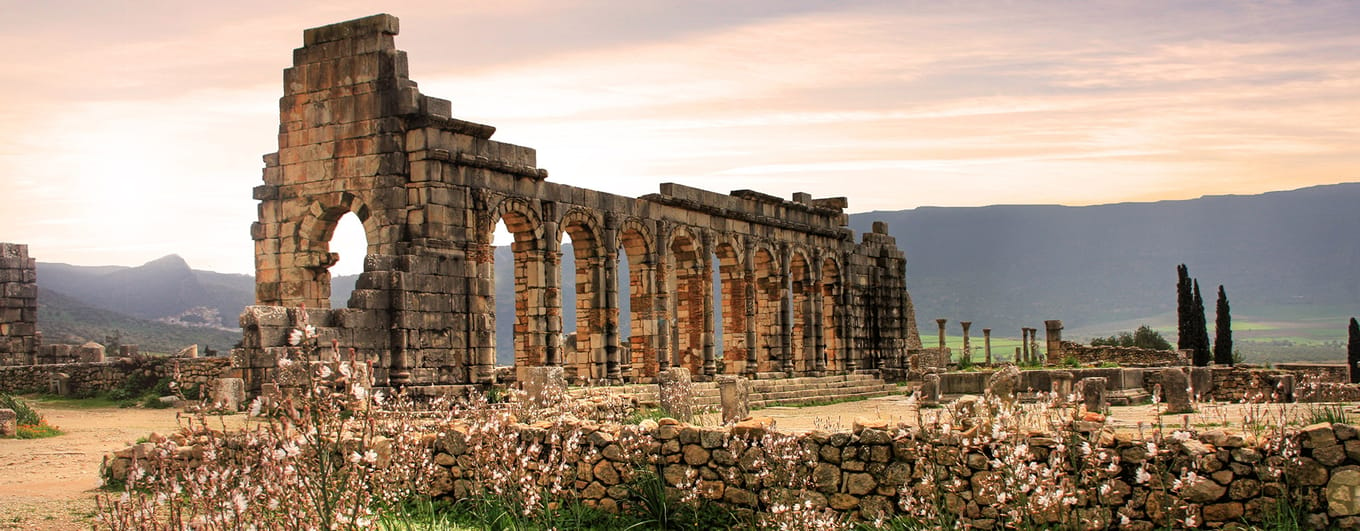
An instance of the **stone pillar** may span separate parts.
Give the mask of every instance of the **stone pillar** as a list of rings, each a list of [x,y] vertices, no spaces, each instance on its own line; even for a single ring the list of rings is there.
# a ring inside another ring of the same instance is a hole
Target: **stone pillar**
[[[1024,358],[1024,354],[1022,351],[1022,347],[1016,346],[1013,359],[1014,363],[1019,364],[1023,363]]]
[[[947,319],[935,319],[938,327],[938,347],[940,352],[943,353],[946,348],[946,329]]]
[[[983,328],[984,339],[985,365],[991,366],[993,362],[990,339],[991,332],[991,328]]]
[[[846,286],[843,273],[841,281],[843,286],[838,295],[839,306],[841,313],[840,325],[841,329],[838,339],[838,352],[845,361],[845,371],[852,373],[858,369],[858,356],[852,340],[850,302],[850,291]]]
[[[13,437],[17,436],[17,412],[11,409],[0,409],[0,438]]]
[[[1107,381],[1105,377],[1091,377],[1080,380],[1081,393],[1084,406],[1088,412],[1104,413],[1108,406],[1106,395]]]
[[[1064,405],[1072,401],[1072,390],[1074,378],[1074,373],[1067,371],[1054,371],[1049,374],[1050,380],[1050,392],[1055,395],[1055,402],[1060,405]]]
[[[1161,385],[1162,399],[1166,405],[1165,414],[1178,414],[1189,413],[1193,411],[1190,398],[1189,379],[1184,370],[1173,367],[1169,367],[1161,369]]]
[[[718,375],[716,379],[719,389],[723,423],[736,422],[749,416],[751,386],[748,379],[732,375]]]
[[[920,407],[935,407],[939,406],[940,398],[940,376],[935,373],[930,373],[923,376],[923,383],[920,389]]]
[[[558,405],[565,399],[567,387],[563,367],[559,366],[551,366],[547,367],[530,367],[526,369],[524,379],[521,383],[521,387],[525,394],[525,399],[532,407],[541,408],[549,408]]]
[[[619,309],[618,276],[619,244],[618,240],[617,219],[612,215],[606,215],[603,233],[603,240],[605,252],[604,276],[604,323],[603,327],[605,358],[605,377],[612,383],[622,383],[622,378],[619,351]]]
[[[674,266],[674,260],[668,246],[658,243],[655,250],[657,259],[655,272],[657,291],[654,300],[654,311],[657,321],[657,349],[658,371],[668,370],[677,358],[673,352],[672,331],[673,318],[671,303],[671,294],[675,288],[670,283]],[[656,226],[656,242],[667,242],[670,236],[670,228],[665,224],[659,221]]]
[[[545,346],[543,364],[547,366],[557,366],[563,363],[561,347],[563,335],[562,311],[560,231],[555,216],[555,208],[548,204],[544,204],[545,217],[554,218],[543,222],[544,246],[543,258],[540,263],[542,268],[544,290],[543,303],[545,307],[546,322],[542,324],[543,341]]]
[[[36,261],[28,255],[28,246],[24,244],[0,243],[0,365],[35,365],[41,337],[37,331],[37,304]]]
[[[713,274],[715,265],[712,259],[713,255],[714,241],[712,233],[704,232],[701,237],[703,247],[698,263],[701,270],[698,281],[703,288],[702,306],[703,318],[702,348],[703,364],[703,371],[705,378],[710,378],[716,374],[715,341],[715,329],[716,331],[713,292]]]
[[[1030,352],[1028,362],[1032,364],[1038,364],[1040,361],[1040,351],[1038,350],[1037,335],[1037,328],[1029,328],[1029,340],[1028,344]]]
[[[673,367],[667,370],[658,373],[659,405],[666,413],[676,419],[688,422],[692,419],[694,406],[693,402],[691,377],[690,372],[687,368],[679,367]]]
[[[748,238],[745,242],[743,266],[744,277],[743,288],[745,295],[745,310],[747,349],[745,373],[748,377],[754,377],[758,369],[758,303],[756,299],[755,244],[753,239]]]
[[[789,248],[786,244],[781,246],[779,260],[780,276],[779,280],[780,318],[779,326],[781,339],[780,352],[783,372],[792,373],[795,369],[793,361],[792,344],[792,293],[789,285],[791,272],[791,253]]]
[[[1063,328],[1063,324],[1061,320],[1045,320],[1047,345],[1047,365],[1056,365],[1061,363],[1063,356],[1062,337],[1061,332]]]
[[[813,280],[809,289],[809,301],[813,318],[810,324],[812,337],[813,370],[819,375],[823,374],[827,368],[825,332],[825,315],[823,282],[821,266],[810,265],[810,276]],[[813,261],[814,264],[821,264],[821,258],[819,254]]]
[[[1028,364],[1030,357],[1030,351],[1029,332],[1030,328],[1022,327],[1022,344],[1019,350],[1016,361],[1017,364]]]
[[[971,363],[971,347],[969,335],[969,332],[972,322],[966,321],[962,321],[960,322],[963,334],[962,345],[963,355],[966,360]]]

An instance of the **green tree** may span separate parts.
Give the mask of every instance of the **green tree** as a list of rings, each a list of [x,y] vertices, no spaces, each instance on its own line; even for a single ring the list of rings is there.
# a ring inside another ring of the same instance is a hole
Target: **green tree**
[[[1349,327],[1348,354],[1348,360],[1351,383],[1360,383],[1360,325],[1354,317],[1350,319]]]
[[[1191,309],[1190,322],[1192,328],[1189,331],[1191,338],[1191,347],[1193,351],[1193,365],[1198,366],[1207,366],[1211,358],[1203,301],[1197,279],[1193,281],[1193,301]]]
[[[1132,334],[1132,345],[1139,348],[1159,350],[1172,350],[1171,344],[1158,332],[1146,325],[1142,325]]]
[[[1213,348],[1213,355],[1215,364],[1232,366],[1234,364],[1230,309],[1229,304],[1224,287],[1221,284],[1218,288],[1218,296],[1216,304],[1216,315],[1215,338]]]
[[[1177,348],[1181,350],[1193,349],[1191,330],[1193,330],[1193,323],[1191,316],[1193,309],[1193,300],[1191,279],[1188,274],[1188,267],[1184,264],[1179,264],[1177,268],[1178,277],[1177,286],[1177,301],[1178,335]]]
[[[1130,347],[1158,350],[1172,350],[1172,345],[1161,334],[1146,325],[1143,325],[1133,332],[1120,332],[1119,334],[1106,337],[1098,337],[1091,340],[1090,344],[1094,346],[1107,346]]]

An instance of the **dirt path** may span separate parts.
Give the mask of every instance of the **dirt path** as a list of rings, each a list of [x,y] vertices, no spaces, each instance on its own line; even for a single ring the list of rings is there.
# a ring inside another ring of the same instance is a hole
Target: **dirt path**
[[[102,408],[84,409],[30,402],[49,422],[66,432],[58,437],[30,440],[0,439],[0,529],[69,530],[90,528],[95,507],[94,499],[101,484],[98,473],[104,455],[136,441],[152,432],[169,433],[177,430],[176,409]]]

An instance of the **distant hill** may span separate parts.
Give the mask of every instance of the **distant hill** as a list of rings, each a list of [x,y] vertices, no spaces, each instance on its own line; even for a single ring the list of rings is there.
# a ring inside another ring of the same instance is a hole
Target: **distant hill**
[[[1174,315],[1176,264],[1185,263],[1200,282],[1212,323],[1214,293],[1220,283],[1226,287],[1235,317],[1255,316],[1259,319],[1336,318],[1336,337],[1344,338],[1345,317],[1360,310],[1360,182],[1246,196],[1210,196],[1189,200],[1073,207],[1042,205],[955,208],[923,207],[909,210],[851,215],[851,225],[859,234],[870,229],[871,221],[884,220],[907,256],[908,283],[922,327],[936,318],[965,319],[1012,336],[1022,326],[1041,326],[1044,319],[1062,319],[1069,329],[1097,333],[1141,321],[1162,320]]]
[[[1238,339],[1259,338],[1274,345],[1315,344],[1336,352],[1345,337],[1345,319],[1360,311],[1360,182],[1246,196],[1209,196],[1192,200],[1071,207],[1048,205],[1004,205],[981,207],[931,207],[850,215],[850,225],[860,235],[876,220],[886,221],[907,257],[908,283],[922,327],[932,328],[935,317],[950,318],[952,334],[962,319],[974,321],[974,329],[991,328],[998,337],[1014,337],[1022,326],[1041,327],[1044,319],[1063,319],[1069,336],[1081,339],[1150,324],[1174,336],[1175,265],[1185,262],[1202,285],[1211,324],[1214,293],[1219,283],[1226,286],[1237,322],[1252,324],[1238,328]],[[89,267],[39,263],[39,284],[89,306],[150,320],[213,325],[234,331],[240,310],[253,302],[253,277],[195,270],[173,254],[137,267]],[[513,313],[510,250],[496,249],[497,313]],[[563,275],[564,329],[574,331],[574,275]],[[345,306],[356,276],[333,278],[333,307]],[[508,361],[509,326],[497,333],[503,362]],[[574,266],[569,246],[563,246],[564,270]],[[620,275],[621,293],[626,293],[627,276]]]
[[[89,341],[104,342],[106,336],[119,332],[122,344],[136,344],[144,352],[173,353],[191,344],[198,344],[202,353],[207,346],[224,354],[241,338],[239,332],[201,328],[194,328],[145,320],[106,310],[92,307],[78,300],[53,290],[39,288],[39,325],[45,344],[66,343],[80,344]]]
[[[178,255],[170,255],[135,267],[99,266],[92,267],[42,262],[38,263],[38,282],[40,287],[63,293],[92,307],[112,311],[147,320],[178,320],[197,325],[213,326],[223,329],[237,329],[239,312],[254,301],[254,277],[194,270]]]

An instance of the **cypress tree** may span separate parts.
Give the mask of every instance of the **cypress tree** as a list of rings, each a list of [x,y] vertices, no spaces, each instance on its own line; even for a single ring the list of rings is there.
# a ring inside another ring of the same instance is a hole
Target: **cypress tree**
[[[1351,383],[1360,383],[1360,325],[1354,317],[1350,319],[1349,327],[1348,358]]]
[[[1218,286],[1218,296],[1216,304],[1216,331],[1213,349],[1215,364],[1232,366],[1233,362],[1233,348],[1230,309],[1228,300],[1223,286]]]
[[[1194,349],[1193,362],[1195,366],[1207,366],[1211,356],[1207,331],[1207,323],[1205,317],[1203,301],[1197,280],[1193,280],[1193,304],[1190,318],[1192,327],[1190,331],[1192,341],[1191,348]]]
[[[1188,267],[1184,264],[1179,264],[1177,268],[1178,277],[1177,286],[1177,305],[1178,331],[1177,348],[1181,350],[1192,349],[1192,337],[1190,331],[1194,328],[1190,320],[1193,303],[1191,281],[1188,274]]]

